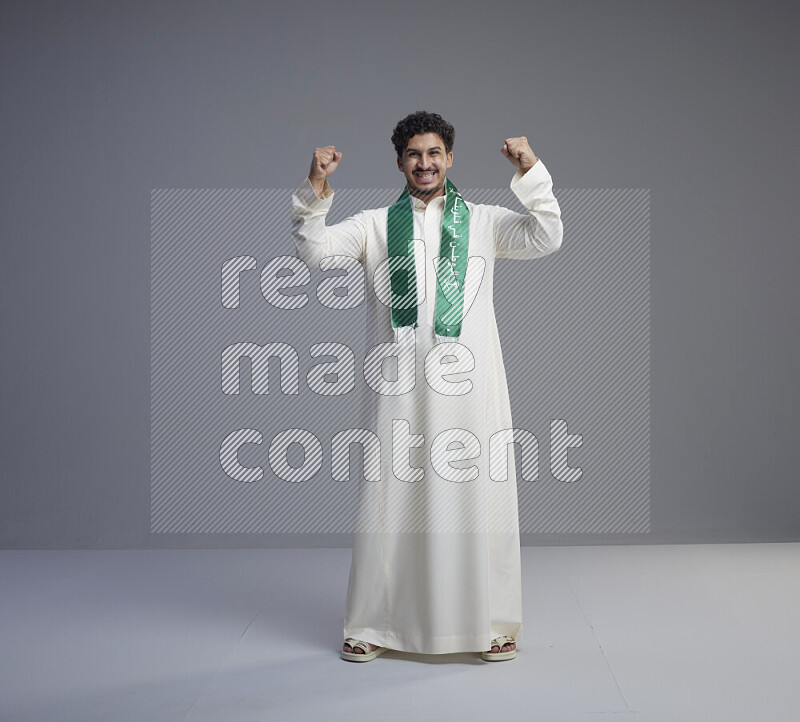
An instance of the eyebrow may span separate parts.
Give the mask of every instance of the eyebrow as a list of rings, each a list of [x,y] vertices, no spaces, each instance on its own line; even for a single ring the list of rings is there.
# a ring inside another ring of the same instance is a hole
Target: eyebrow
[[[427,149],[430,151],[437,150],[442,150],[441,146],[436,145]],[[406,151],[408,153],[415,152],[419,152],[419,149],[413,148],[407,148]]]

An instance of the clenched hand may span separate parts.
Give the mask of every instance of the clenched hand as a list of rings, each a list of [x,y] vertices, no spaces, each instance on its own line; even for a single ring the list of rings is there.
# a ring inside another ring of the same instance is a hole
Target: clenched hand
[[[503,154],[511,163],[524,172],[527,172],[538,160],[530,146],[525,136],[507,138],[501,150]]]
[[[318,197],[322,196],[324,186],[327,179],[336,169],[342,157],[342,153],[337,151],[333,145],[315,148],[308,177],[314,190]]]

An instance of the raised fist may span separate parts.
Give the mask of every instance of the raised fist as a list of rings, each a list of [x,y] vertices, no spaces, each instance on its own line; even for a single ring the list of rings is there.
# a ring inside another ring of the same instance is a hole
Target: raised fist
[[[315,181],[322,183],[334,172],[342,157],[342,153],[337,151],[333,145],[315,148],[308,177],[312,183]]]
[[[515,166],[525,172],[533,166],[538,160],[531,148],[525,136],[507,138],[500,152]]]

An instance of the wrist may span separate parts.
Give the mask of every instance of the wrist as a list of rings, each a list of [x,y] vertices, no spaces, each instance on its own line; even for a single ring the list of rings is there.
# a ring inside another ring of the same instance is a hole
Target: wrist
[[[322,179],[314,178],[309,177],[308,179],[314,191],[318,198],[322,199],[324,195],[324,188],[326,183],[326,179]]]

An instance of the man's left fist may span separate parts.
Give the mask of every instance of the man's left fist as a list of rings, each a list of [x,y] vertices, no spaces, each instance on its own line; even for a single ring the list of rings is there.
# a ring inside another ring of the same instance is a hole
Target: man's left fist
[[[538,160],[531,148],[525,136],[507,138],[501,150],[503,154],[511,163],[524,172],[527,172]]]

